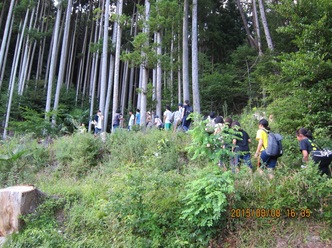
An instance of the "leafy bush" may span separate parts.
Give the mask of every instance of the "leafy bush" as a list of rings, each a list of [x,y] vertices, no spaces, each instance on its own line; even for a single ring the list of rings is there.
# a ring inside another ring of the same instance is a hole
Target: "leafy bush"
[[[58,162],[57,169],[60,176],[64,175],[63,173],[69,176],[78,177],[84,176],[90,169],[98,165],[102,158],[103,154],[103,144],[101,139],[97,138],[90,134],[76,134],[72,136],[65,136],[55,140],[54,145],[54,152],[55,158]]]
[[[184,192],[184,196],[183,201],[185,205],[183,209],[181,218],[187,221],[191,226],[193,234],[193,238],[207,242],[218,229],[221,224],[222,220],[226,220],[224,213],[225,213],[228,206],[228,196],[234,192],[234,183],[231,171],[223,173],[221,171],[216,165],[212,167],[208,167],[200,171],[200,176],[196,179],[188,183]]]
[[[45,167],[49,164],[49,153],[48,148],[40,144],[39,144],[37,140],[33,139],[31,135],[27,135],[25,136],[21,136],[13,137],[0,144],[0,180],[2,186],[7,186],[17,184],[31,184],[34,180],[37,172],[41,169]]]
[[[214,135],[210,134],[206,131],[206,121],[202,121],[202,116],[198,115],[194,115],[195,120],[193,129],[188,131],[192,139],[190,144],[186,148],[191,156],[191,160],[197,160],[199,159],[205,162],[217,164],[219,160],[225,161],[229,161],[233,155],[230,149],[223,149],[222,147],[226,144],[232,144],[233,138],[239,138],[235,136],[236,132],[232,129],[225,126],[222,130],[221,134]]]
[[[112,180],[112,185],[109,191],[108,201],[105,209],[105,214],[104,221],[111,226],[111,238],[116,241],[115,247],[131,247],[140,244],[144,247],[171,247],[180,237],[184,235],[182,224],[179,220],[181,205],[179,199],[179,193],[185,179],[174,171],[163,172],[157,168],[153,169],[142,164],[134,167],[131,165],[124,166],[115,173]]]
[[[278,184],[272,184],[273,189],[267,202],[269,207],[282,209],[284,211],[287,209],[294,209],[296,212],[304,209],[309,209],[311,213],[319,217],[322,213],[322,217],[329,215],[331,213],[332,209],[331,205],[326,203],[332,203],[332,180],[329,180],[326,176],[321,176],[318,171],[317,165],[309,164],[307,168],[296,171],[285,168],[280,171],[279,181]],[[277,198],[273,195],[279,196]]]
[[[36,137],[43,137],[50,136],[54,137],[59,134],[62,128],[61,124],[58,125],[52,124],[50,120],[45,119],[45,113],[41,112],[41,113],[33,109],[26,107],[21,107],[21,113],[23,120],[17,121],[12,121],[10,129],[16,133],[21,135],[28,133],[32,134]],[[51,112],[47,114],[48,118],[52,118],[52,116],[56,112]]]

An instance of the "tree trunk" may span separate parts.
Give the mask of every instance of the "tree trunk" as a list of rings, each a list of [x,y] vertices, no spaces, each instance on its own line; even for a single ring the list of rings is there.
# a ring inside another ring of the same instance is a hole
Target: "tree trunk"
[[[141,90],[139,95],[141,96],[140,107],[140,126],[144,129],[145,127],[146,121],[146,117],[147,97],[148,73],[147,63],[148,64],[147,58],[145,52],[142,52],[142,56],[144,60],[141,66],[142,70],[141,82],[142,82]],[[145,0],[145,16],[143,34],[144,32],[148,38],[150,30],[148,22],[149,22],[150,12],[150,0]],[[145,45],[147,47],[149,46],[149,42],[148,39]]]
[[[48,113],[50,112],[51,108],[52,90],[55,73],[57,57],[58,43],[58,39],[60,32],[60,24],[62,8],[61,3],[60,5],[57,9],[57,14],[53,35],[53,44],[51,54],[50,70],[49,72],[48,81],[47,94],[45,110],[45,119],[48,119]]]
[[[110,103],[112,99],[112,92],[114,80],[114,71],[115,61],[115,57],[112,52],[110,55],[109,74],[108,81],[108,85],[106,99],[105,105],[104,122],[104,126],[107,127],[109,114]],[[117,33],[118,26],[118,22],[116,19],[113,24],[112,43],[112,47],[113,49],[116,45]],[[116,13],[118,16],[118,9],[117,7]]]
[[[180,64],[181,66],[181,56],[179,51],[181,50],[181,46],[180,39],[178,36],[178,64],[177,68],[178,80],[178,101],[179,103],[183,102],[182,93],[182,84],[183,86],[181,79],[182,73],[181,68]]]
[[[249,27],[247,20],[247,19],[243,10],[240,0],[237,0],[237,5],[241,16],[246,33],[247,39],[249,43],[250,47],[255,48],[257,49],[257,45],[255,41],[250,32]]]
[[[116,42],[115,64],[114,73],[114,79],[113,98],[112,118],[112,124],[111,129],[113,133],[113,117],[115,116],[116,112],[118,109],[119,96],[119,92],[120,64],[120,58],[121,38],[121,34],[122,30],[120,22],[118,21],[117,29]],[[123,2],[122,0],[118,0],[117,9],[118,16],[117,17],[119,21],[122,14]]]
[[[97,51],[92,54],[92,58],[90,76],[90,117],[94,116],[93,115],[94,109],[94,105],[96,93],[95,94],[96,88],[96,84],[97,78],[96,73],[97,75],[97,71],[98,65],[97,67],[99,56],[98,51]],[[100,36],[99,37],[100,33],[98,29],[99,28],[96,28],[94,36],[94,41],[95,43],[99,40]],[[89,128],[91,128],[91,121],[90,119]],[[102,131],[104,131],[104,124],[102,127]],[[102,113],[103,115],[106,113]]]
[[[24,32],[26,25],[29,13],[29,8],[26,14],[23,26],[21,30],[22,33],[19,36],[17,40],[17,44],[15,50],[15,52],[11,74],[9,86],[9,96],[8,100],[6,117],[4,131],[3,135],[3,139],[7,139],[7,131],[9,123],[9,119],[11,110],[11,107],[13,95],[15,84],[17,70],[19,57],[20,57],[20,53],[23,41],[24,36]]]
[[[93,35],[90,35],[89,41],[86,42],[88,43],[84,43],[84,45],[82,49],[82,54],[86,53],[87,55],[82,58],[84,61],[82,67],[83,73],[82,71],[82,88],[83,86],[82,93],[82,105],[83,107],[85,96],[90,94],[85,92],[89,92],[88,88],[89,76],[91,72],[91,64],[92,58],[91,60],[92,55],[90,51],[90,46],[86,45],[91,43],[93,38]],[[88,36],[88,27],[86,24],[85,32],[85,36]],[[91,22],[91,33],[93,33],[94,27],[93,22]],[[77,81],[78,86],[81,82],[81,81]]]
[[[135,88],[136,84],[134,84],[134,78],[136,73],[136,69],[134,66],[134,62],[132,61],[129,63],[131,64],[130,69],[129,85],[128,102],[128,107],[129,105],[132,111],[133,111],[135,106],[134,105],[134,96],[133,98],[134,91],[134,86]],[[137,22],[138,16],[136,12],[136,6],[134,3],[133,7],[133,11],[131,21],[131,28],[130,35],[133,36],[133,40],[137,33],[137,25],[135,25]]]
[[[13,13],[14,5],[16,1],[11,0],[11,2],[7,17],[4,33],[2,40],[0,51],[0,69],[2,68],[3,58],[7,41],[9,34],[10,25],[12,21],[13,15]]]
[[[100,95],[99,108],[105,116],[106,115],[105,110],[105,100],[106,94],[107,76],[107,72],[108,52],[108,39],[109,19],[109,12],[110,0],[106,0],[104,6],[104,19],[103,40],[103,46],[101,58],[101,75],[100,90],[101,88]]]
[[[157,100],[156,109],[156,114],[160,116],[161,118],[162,114],[162,76],[161,59],[160,59],[162,55],[162,39],[160,31],[159,30],[156,34],[157,52],[158,62],[157,60],[156,79],[156,102]]]
[[[254,25],[256,33],[257,44],[259,55],[260,56],[264,55],[263,54],[261,44],[261,40],[260,29],[258,17],[257,11],[256,0],[252,0],[253,6],[252,5],[253,11]]]
[[[21,215],[26,215],[32,213],[37,207],[41,202],[44,194],[35,188],[34,186],[27,185],[25,186],[16,186],[0,189],[0,236],[5,236],[13,233],[19,231],[23,223],[22,222]]]
[[[183,84],[183,101],[188,100],[190,100],[189,85],[189,64],[188,57],[189,59],[188,50],[188,4],[189,6],[188,0],[184,0],[184,6],[183,25],[183,40],[182,47],[183,51],[182,52],[183,56],[182,63],[182,70],[183,78],[182,76]]]
[[[265,10],[263,0],[258,0],[259,4],[260,13],[263,25],[265,35],[268,47],[272,52],[274,49],[274,48],[268,25],[267,19],[265,14]]]
[[[66,63],[68,61],[67,57],[68,51],[68,41],[70,25],[71,22],[72,0],[68,0],[67,5],[66,18],[65,22],[65,26],[62,44],[61,53],[60,63],[59,68],[58,79],[57,83],[55,96],[53,110],[57,111],[58,109],[59,101],[60,97],[60,93],[64,78],[65,75]],[[56,116],[54,115],[52,119],[53,124],[57,123],[56,122]]]
[[[20,70],[18,84],[18,95],[22,95],[23,93],[27,73],[28,69],[28,61],[30,56],[31,50],[31,42],[29,36],[29,34],[27,34],[27,35],[25,38],[25,44],[23,53],[22,64],[20,67]],[[35,6],[32,11],[29,27],[29,31],[31,31],[33,22],[34,14],[36,10]]]
[[[120,106],[121,108],[121,112],[124,116],[126,105],[127,96],[128,90],[128,81],[129,65],[129,61],[126,61],[123,65],[122,83],[121,99],[120,103],[121,102]],[[125,52],[128,53],[128,51]]]
[[[2,84],[5,72],[6,66],[5,66],[7,61],[9,46],[10,46],[10,42],[7,42],[6,49],[5,47],[6,52],[5,50],[5,55],[3,59],[3,65],[2,70],[0,70],[1,71],[0,80],[0,91],[2,87]],[[12,21],[11,21],[9,33],[11,34],[12,32],[14,20],[14,18],[12,18]]]
[[[199,91],[198,72],[198,36],[197,25],[198,27],[197,20],[197,10],[198,0],[193,0],[192,15],[192,81],[193,101],[193,110],[198,113],[200,113],[200,98]]]

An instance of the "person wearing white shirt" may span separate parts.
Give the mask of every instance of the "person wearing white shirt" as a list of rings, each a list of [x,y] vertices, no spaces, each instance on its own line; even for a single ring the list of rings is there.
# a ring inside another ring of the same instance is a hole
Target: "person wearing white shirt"
[[[133,124],[134,126],[135,117],[132,111],[130,109],[129,113],[130,117],[128,123],[128,130],[131,131],[132,129]]]
[[[167,104],[166,109],[165,113],[164,111],[164,116],[165,130],[170,130],[171,125],[172,111],[171,113],[170,108]]]
[[[101,112],[101,110],[98,110],[97,114],[95,116],[93,123],[95,126],[95,130],[94,134],[95,136],[99,134],[101,132],[102,128],[102,122],[104,117]]]
[[[181,125],[182,121],[183,111],[183,107],[182,103],[179,103],[178,106],[178,112],[177,110],[174,114],[174,123],[173,123],[174,125],[173,132],[176,132],[177,128]]]

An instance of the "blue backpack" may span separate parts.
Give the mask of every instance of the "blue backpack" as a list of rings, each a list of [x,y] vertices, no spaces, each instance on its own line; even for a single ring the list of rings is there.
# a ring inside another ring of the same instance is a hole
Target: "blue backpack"
[[[283,155],[282,142],[283,137],[279,134],[278,133],[268,132],[268,146],[265,150],[267,155],[268,155],[272,157],[279,157]]]

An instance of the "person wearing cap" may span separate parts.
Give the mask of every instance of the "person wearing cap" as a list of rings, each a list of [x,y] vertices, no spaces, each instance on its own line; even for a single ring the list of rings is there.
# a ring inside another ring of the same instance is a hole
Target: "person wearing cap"
[[[180,124],[181,126],[182,121],[183,111],[183,107],[182,103],[179,103],[178,105],[178,109],[174,114],[174,123],[173,123],[174,125],[173,132],[176,132],[178,127],[179,127]]]

